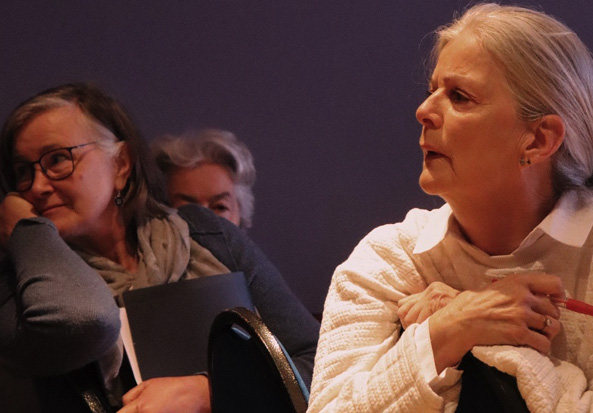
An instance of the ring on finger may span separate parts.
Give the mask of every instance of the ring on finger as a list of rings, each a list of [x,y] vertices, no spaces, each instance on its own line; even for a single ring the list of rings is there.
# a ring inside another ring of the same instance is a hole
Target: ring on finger
[[[545,316],[544,325],[542,329],[539,331],[543,331],[542,332],[548,327],[552,324],[552,320],[549,317]]]

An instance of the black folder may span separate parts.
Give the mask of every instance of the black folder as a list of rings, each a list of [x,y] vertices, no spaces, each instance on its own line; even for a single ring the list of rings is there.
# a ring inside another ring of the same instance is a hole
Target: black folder
[[[123,292],[123,299],[131,332],[135,352],[142,380],[158,377],[183,376],[207,371],[207,346],[210,327],[216,315],[226,309],[236,307],[254,308],[246,280],[242,271],[233,273],[211,276]]]

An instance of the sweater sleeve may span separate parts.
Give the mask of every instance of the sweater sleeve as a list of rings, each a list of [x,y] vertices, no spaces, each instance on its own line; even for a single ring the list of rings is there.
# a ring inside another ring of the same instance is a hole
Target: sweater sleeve
[[[421,291],[425,288],[424,280],[419,276],[405,248],[401,246],[402,238],[400,223],[377,228],[361,241],[346,262],[339,266],[334,273],[325,304],[319,345],[316,357],[309,412],[396,412],[442,411],[449,400],[443,395],[436,395],[421,374],[418,355],[414,339],[416,325],[412,325],[402,334],[397,312],[397,301],[404,296]],[[456,396],[451,390],[449,397],[454,400]]]
[[[119,313],[110,291],[102,278],[68,247],[59,235],[55,227],[49,220],[42,218],[20,220],[9,239],[6,256],[2,262],[0,281],[0,355],[12,370],[21,374],[36,376],[58,375],[79,368],[101,357],[116,343],[120,329]]]
[[[180,209],[180,215],[190,222],[190,230],[194,239],[213,253],[213,255],[233,271],[242,271],[246,276],[254,304],[264,322],[286,349],[308,388],[310,387],[319,332],[319,324],[289,288],[279,271],[256,245],[249,238],[245,232],[226,220],[218,217],[207,209],[192,206]],[[207,221],[211,221],[210,229]]]

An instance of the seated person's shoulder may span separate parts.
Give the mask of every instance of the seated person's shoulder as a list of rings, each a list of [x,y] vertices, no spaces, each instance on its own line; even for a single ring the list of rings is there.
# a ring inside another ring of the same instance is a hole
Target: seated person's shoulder
[[[442,211],[442,209],[428,210],[424,209],[414,208],[407,213],[403,221],[395,223],[385,224],[375,228],[362,240],[364,241],[374,243],[388,242],[396,239],[407,238],[417,238],[420,232],[427,226],[434,222],[439,222],[444,218],[446,222],[446,217],[447,211]]]
[[[210,209],[197,204],[186,204],[179,207],[177,211],[179,216],[189,223],[190,230],[201,232],[236,232],[241,231],[238,227],[225,219],[217,215]]]

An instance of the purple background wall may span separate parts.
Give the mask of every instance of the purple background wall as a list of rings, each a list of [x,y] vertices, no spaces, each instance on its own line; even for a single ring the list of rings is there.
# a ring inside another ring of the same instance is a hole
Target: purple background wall
[[[416,184],[422,160],[417,144],[420,130],[414,114],[426,91],[424,60],[430,43],[429,31],[446,22],[468,3],[460,0],[258,1],[26,1],[11,0],[0,3],[0,118],[4,118],[17,103],[39,90],[61,83],[79,80],[92,80],[125,103],[148,140],[162,134],[204,127],[221,127],[235,132],[253,150],[257,169],[255,224],[249,233],[281,270],[295,292],[312,312],[320,312],[333,270],[368,231],[381,224],[401,220],[411,207],[439,207],[441,200],[425,196]],[[568,5],[557,0],[521,1],[522,5],[534,5],[561,18],[593,48],[593,4],[587,0],[572,0]]]

